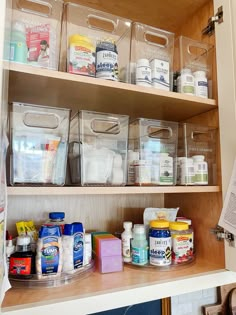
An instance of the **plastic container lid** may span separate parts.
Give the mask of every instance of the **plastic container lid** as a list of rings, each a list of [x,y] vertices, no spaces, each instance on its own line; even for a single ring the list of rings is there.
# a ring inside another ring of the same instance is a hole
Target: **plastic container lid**
[[[150,226],[150,227],[159,228],[169,228],[169,221],[165,220],[153,220],[149,222]]]
[[[123,222],[123,228],[126,229],[131,229],[132,227],[132,222],[130,221],[127,221]]]
[[[65,224],[64,229],[64,235],[72,235],[78,232],[82,232],[83,234],[83,227],[82,223],[78,222],[75,222],[71,224]]]
[[[184,222],[170,222],[169,226],[171,230],[181,231],[182,230],[188,230],[189,228],[188,224]]]
[[[63,220],[65,217],[65,213],[63,212],[50,212],[49,214],[49,218],[53,220]]]

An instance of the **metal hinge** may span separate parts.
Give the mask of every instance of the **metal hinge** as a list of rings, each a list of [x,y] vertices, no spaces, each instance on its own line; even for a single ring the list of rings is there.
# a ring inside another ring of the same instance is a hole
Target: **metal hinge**
[[[221,227],[217,225],[216,228],[210,230],[211,233],[216,235],[217,240],[224,240],[224,239],[228,241],[232,247],[233,245],[234,247],[234,235],[231,233],[226,231]]]
[[[215,24],[216,22],[220,24],[221,23],[223,22],[223,6],[222,6],[220,7],[219,7],[217,12],[215,16],[209,18],[208,21],[208,25],[202,30],[202,34],[205,35],[211,36],[213,33],[215,29]]]

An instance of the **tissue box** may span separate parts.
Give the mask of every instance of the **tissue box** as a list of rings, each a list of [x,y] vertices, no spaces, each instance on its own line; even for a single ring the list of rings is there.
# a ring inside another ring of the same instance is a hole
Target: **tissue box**
[[[123,260],[121,255],[119,256],[110,256],[99,258],[97,258],[97,265],[99,272],[104,273],[116,272],[123,271]]]

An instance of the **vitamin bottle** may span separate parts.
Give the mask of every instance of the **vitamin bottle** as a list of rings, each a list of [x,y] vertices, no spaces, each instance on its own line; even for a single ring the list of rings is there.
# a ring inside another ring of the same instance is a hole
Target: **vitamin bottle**
[[[150,263],[151,265],[162,266],[170,265],[171,263],[171,236],[169,228],[169,222],[165,220],[154,220],[150,222],[149,237],[149,255]]]
[[[131,254],[131,240],[133,236],[132,233],[132,222],[126,221],[127,222],[123,222],[124,231],[123,232],[121,235],[122,245],[122,251],[123,261],[126,262],[130,262],[132,261]]]
[[[190,69],[186,68],[185,68],[181,70],[181,74],[177,79],[177,83],[178,91],[179,93],[183,93],[189,95],[195,95],[194,82],[194,77]]]
[[[59,226],[61,230],[61,234],[63,234],[64,230],[65,220],[64,222],[65,216],[65,212],[50,212],[49,215],[49,220],[43,225],[48,226],[55,226],[55,225]]]
[[[186,262],[187,262],[193,259],[194,248],[193,241],[193,233],[192,228],[191,230],[186,222],[170,222],[169,228],[170,228],[171,235],[172,241],[172,262],[175,264],[180,264]]]
[[[173,185],[174,181],[173,172],[173,158],[167,153],[160,153],[160,185]]]
[[[9,273],[12,275],[17,276],[23,278],[28,278],[32,277],[32,274],[35,274],[35,255],[31,249],[31,245],[30,243],[31,239],[29,235],[22,235],[17,237],[16,248],[16,252],[12,254],[11,254],[10,258],[9,267]]]
[[[204,155],[194,155],[196,156],[192,156],[194,163],[194,173],[195,171],[194,181],[195,185],[208,185],[208,163],[205,161],[203,160],[205,159]]]
[[[137,61],[136,68],[136,85],[150,87],[152,86],[151,73],[151,68],[148,59],[140,59]]]
[[[144,265],[148,263],[148,243],[146,237],[145,228],[143,224],[135,224],[133,230],[133,238],[131,241],[131,248],[132,264],[139,265]]]
[[[195,95],[204,98],[208,98],[208,81],[206,76],[206,72],[204,71],[197,71],[193,73],[194,77],[195,87]]]
[[[23,23],[19,21],[15,21],[13,24],[11,33],[10,46],[10,54],[9,58],[11,62],[12,61],[22,63],[27,63],[27,53],[28,51],[26,41],[26,31],[24,23]]]

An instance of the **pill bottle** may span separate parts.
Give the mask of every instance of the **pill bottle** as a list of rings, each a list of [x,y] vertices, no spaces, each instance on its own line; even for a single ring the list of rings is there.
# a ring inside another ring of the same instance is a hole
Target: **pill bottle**
[[[208,185],[208,163],[205,161],[203,160],[205,159],[204,155],[195,155],[193,156],[192,156],[194,163],[194,173],[195,171],[194,184],[197,185]]]
[[[136,85],[150,87],[152,86],[151,73],[151,68],[148,59],[140,59],[137,61],[136,68],[136,81],[135,79]]]
[[[132,261],[131,254],[131,240],[133,236],[132,229],[132,222],[128,221],[124,221],[126,222],[123,222],[123,226],[124,230],[121,235],[122,245],[122,253],[123,261],[126,262],[130,262]]]
[[[180,165],[181,170],[180,183],[182,185],[194,185],[195,181],[195,177],[194,162],[192,158],[185,158],[181,160]]]
[[[173,158],[167,153],[160,153],[160,185],[173,185],[174,181],[173,172]]]
[[[165,220],[153,220],[148,224],[150,225],[149,234],[149,255],[150,263],[151,265],[160,266],[166,266],[171,264],[171,234],[169,228],[169,222]]]
[[[135,224],[133,230],[133,238],[131,241],[131,250],[132,264],[139,265],[146,265],[148,262],[148,242],[146,238],[145,228],[143,224]]]
[[[13,275],[20,278],[31,278],[34,273],[35,275],[35,255],[33,251],[31,249],[31,245],[30,243],[31,239],[29,235],[22,235],[17,237],[16,246],[16,251],[12,254],[10,255],[9,266],[9,274]]]
[[[188,262],[193,259],[194,248],[193,241],[193,233],[192,229],[190,229],[188,224],[185,222],[170,222],[169,228],[170,228],[172,243],[172,263],[175,264],[179,264]]]
[[[139,152],[135,152],[135,151],[130,150],[128,151],[127,164],[128,175],[127,178],[127,185],[134,185],[135,181],[135,171],[134,162],[138,160],[139,160]]]
[[[44,225],[47,226],[55,226],[55,225],[59,226],[61,230],[61,234],[63,234],[64,230],[65,220],[65,212],[50,212],[49,214],[49,218]]]
[[[90,76],[95,76],[95,47],[92,42],[91,39],[86,36],[81,35],[77,34],[75,34],[69,37],[69,57],[68,72],[70,73],[83,75]]]
[[[151,177],[152,179],[151,171],[152,167],[151,162],[150,160],[136,160],[138,161],[134,161],[133,166],[134,164],[135,183],[135,185],[150,185],[151,183]]]
[[[185,68],[181,70],[181,74],[177,79],[178,92],[181,93],[183,93],[189,95],[195,95],[194,82],[194,77],[190,69],[186,68]]]
[[[177,160],[177,174],[176,183],[179,185],[181,185],[181,161],[187,158],[185,157],[178,157]]]
[[[9,58],[11,62],[12,61],[22,63],[27,63],[27,55],[28,51],[26,41],[26,29],[24,23],[23,23],[19,21],[14,21],[12,27],[10,42],[10,54]]]
[[[194,77],[195,87],[195,95],[204,98],[208,98],[208,81],[206,76],[206,72],[204,71],[197,71],[193,73]]]

